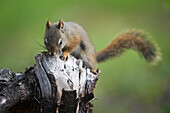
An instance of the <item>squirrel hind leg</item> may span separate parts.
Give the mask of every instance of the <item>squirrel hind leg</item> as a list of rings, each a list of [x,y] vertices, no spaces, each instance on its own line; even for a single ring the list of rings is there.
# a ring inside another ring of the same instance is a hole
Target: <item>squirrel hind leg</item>
[[[87,54],[83,53],[81,54],[81,58],[83,61],[83,65],[92,70],[95,70],[96,68],[96,64],[97,62],[95,56],[91,54]]]

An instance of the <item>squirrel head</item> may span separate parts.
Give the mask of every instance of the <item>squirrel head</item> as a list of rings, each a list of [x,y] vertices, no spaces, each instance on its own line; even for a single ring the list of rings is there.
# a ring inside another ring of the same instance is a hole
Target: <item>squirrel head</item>
[[[46,28],[44,38],[44,42],[45,46],[49,53],[49,54],[54,55],[56,54],[64,48],[66,41],[66,37],[65,32],[64,23],[60,18],[59,22],[55,23],[52,23],[52,25],[48,19],[47,18],[46,24]]]

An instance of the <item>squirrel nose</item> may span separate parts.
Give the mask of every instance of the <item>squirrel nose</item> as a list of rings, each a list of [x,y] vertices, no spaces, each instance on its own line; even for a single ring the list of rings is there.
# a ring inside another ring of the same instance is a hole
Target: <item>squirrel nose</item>
[[[53,56],[55,54],[50,52],[49,52],[48,51],[49,55]]]
[[[49,52],[48,51],[49,55],[54,56],[56,54],[53,52]]]
[[[56,53],[54,52],[51,53],[51,52],[48,53],[52,56],[56,55]]]

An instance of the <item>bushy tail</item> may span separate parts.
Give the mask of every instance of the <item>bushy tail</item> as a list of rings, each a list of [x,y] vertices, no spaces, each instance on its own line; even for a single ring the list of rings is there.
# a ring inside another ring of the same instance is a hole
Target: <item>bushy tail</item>
[[[97,62],[101,62],[113,57],[115,57],[119,55],[124,52],[125,49],[132,49],[137,51],[144,56],[145,59],[149,62],[154,63],[160,59],[161,59],[159,51],[159,49],[154,43],[149,40],[147,35],[144,32],[136,30],[128,30],[118,35],[115,40],[114,39],[110,45],[109,45],[104,49],[98,52],[97,53],[97,57],[96,55]]]

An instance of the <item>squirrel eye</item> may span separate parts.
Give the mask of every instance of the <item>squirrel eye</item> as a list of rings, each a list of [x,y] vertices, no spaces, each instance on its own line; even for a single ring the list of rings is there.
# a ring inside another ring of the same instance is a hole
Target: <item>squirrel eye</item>
[[[44,39],[44,43],[47,44],[47,39]]]
[[[59,39],[58,43],[61,47],[62,43],[62,41],[63,40]]]

